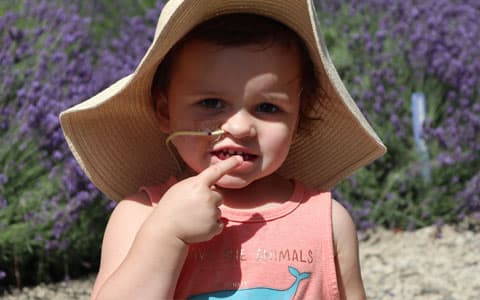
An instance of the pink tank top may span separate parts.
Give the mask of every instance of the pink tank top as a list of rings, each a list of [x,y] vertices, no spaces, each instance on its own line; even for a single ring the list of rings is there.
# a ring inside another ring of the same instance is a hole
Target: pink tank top
[[[290,199],[278,207],[253,213],[222,207],[222,215],[228,222],[223,232],[209,241],[191,245],[190,249],[176,288],[175,299],[334,299],[339,299],[334,254],[331,211],[332,202],[330,192],[313,192],[306,189],[300,182],[295,182],[295,189]],[[149,196],[154,205],[158,202],[162,195],[176,180],[170,180],[163,186],[142,188]]]

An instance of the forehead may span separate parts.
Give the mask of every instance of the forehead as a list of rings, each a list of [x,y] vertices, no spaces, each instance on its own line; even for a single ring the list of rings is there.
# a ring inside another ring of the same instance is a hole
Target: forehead
[[[171,72],[171,89],[179,85],[183,88],[193,89],[199,87],[203,88],[208,87],[220,90],[222,86],[231,88],[232,86],[243,88],[248,84],[259,80],[263,82],[265,88],[281,88],[299,84],[301,70],[299,52],[298,47],[277,43],[256,43],[237,46],[224,46],[197,39],[188,41],[180,48],[173,62]]]

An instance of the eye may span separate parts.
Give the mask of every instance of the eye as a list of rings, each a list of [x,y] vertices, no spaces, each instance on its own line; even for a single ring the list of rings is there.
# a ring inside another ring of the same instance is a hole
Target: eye
[[[224,101],[220,99],[210,98],[206,99],[204,99],[199,102],[200,105],[207,108],[212,109],[220,109],[225,107]]]
[[[261,103],[256,107],[256,111],[258,112],[269,113],[275,113],[280,111],[280,108],[277,106],[273,104],[269,103]]]

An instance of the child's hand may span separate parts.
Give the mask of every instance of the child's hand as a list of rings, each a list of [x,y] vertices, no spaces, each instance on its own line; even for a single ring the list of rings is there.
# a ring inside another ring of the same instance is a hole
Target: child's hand
[[[241,158],[235,156],[220,162],[207,168],[197,175],[181,181],[171,187],[164,195],[155,209],[156,218],[161,218],[162,230],[168,230],[172,234],[186,243],[196,243],[209,240],[222,231],[224,226],[221,220],[221,212],[219,207],[222,203],[222,195],[213,188],[214,184],[224,175],[238,166],[242,162]]]

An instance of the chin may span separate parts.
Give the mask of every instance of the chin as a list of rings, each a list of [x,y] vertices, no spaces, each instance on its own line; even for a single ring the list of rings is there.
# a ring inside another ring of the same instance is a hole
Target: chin
[[[222,188],[227,189],[241,189],[247,187],[251,182],[252,181],[247,181],[241,178],[234,177],[229,175],[224,175],[215,185]]]

